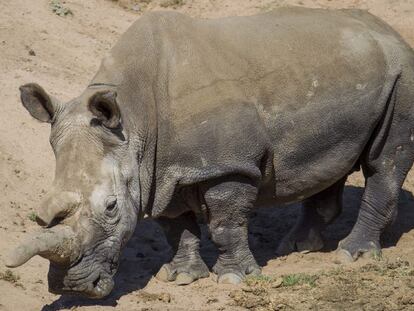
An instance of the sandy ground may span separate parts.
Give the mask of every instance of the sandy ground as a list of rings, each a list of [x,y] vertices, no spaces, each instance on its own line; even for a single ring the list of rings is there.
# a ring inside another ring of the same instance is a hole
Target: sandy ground
[[[137,230],[124,252],[115,290],[111,296],[101,301],[92,301],[69,297],[61,297],[48,293],[46,276],[48,267],[47,261],[37,257],[22,267],[9,272],[3,265],[4,254],[27,232],[35,229],[36,225],[30,217],[53,180],[54,158],[48,142],[49,127],[33,120],[20,104],[18,96],[18,86],[35,80],[60,100],[68,100],[83,89],[96,70],[102,57],[131,23],[147,11],[160,9],[160,4],[167,5],[174,3],[160,0],[137,2],[124,0],[119,3],[107,0],[68,0],[63,4],[74,13],[64,17],[54,14],[47,0],[0,0],[0,151],[0,310],[241,310],[246,308],[258,310],[414,310],[414,269],[414,210],[413,206],[414,176],[408,176],[401,197],[397,222],[383,235],[384,253],[382,257],[362,259],[355,263],[344,266],[337,261],[333,252],[339,240],[349,232],[355,220],[359,200],[363,190],[363,181],[360,175],[351,176],[345,192],[345,207],[343,215],[326,231],[327,246],[320,252],[309,254],[294,254],[276,259],[274,252],[281,238],[295,221],[298,211],[297,206],[280,209],[258,210],[251,223],[250,242],[257,260],[263,267],[264,277],[250,280],[242,287],[217,285],[211,277],[185,287],[160,282],[152,277],[169,254],[160,230],[148,219],[138,225]],[[195,16],[211,18],[232,15],[248,15],[286,5],[332,8],[353,7],[366,9],[388,21],[414,47],[414,0],[275,0],[186,0],[184,5],[178,5],[176,10]],[[217,255],[208,239],[203,239],[203,256],[211,267]]]

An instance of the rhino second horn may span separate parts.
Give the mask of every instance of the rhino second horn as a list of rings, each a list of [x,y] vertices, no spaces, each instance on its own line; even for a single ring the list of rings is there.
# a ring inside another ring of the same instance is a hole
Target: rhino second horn
[[[61,225],[48,229],[44,229],[37,233],[32,235],[24,240],[22,243],[11,252],[6,260],[6,266],[12,268],[22,265],[34,256],[39,255],[57,264],[67,264],[78,256],[79,252],[79,246],[76,242],[75,234],[70,227]]]

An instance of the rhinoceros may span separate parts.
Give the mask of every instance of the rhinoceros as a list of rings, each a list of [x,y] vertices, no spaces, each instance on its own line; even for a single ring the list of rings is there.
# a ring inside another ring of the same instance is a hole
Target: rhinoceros
[[[22,104],[34,118],[51,124],[50,142],[56,157],[56,172],[53,186],[37,213],[37,222],[43,227],[12,251],[6,265],[13,267],[21,265],[37,254],[50,260],[49,290],[54,293],[79,293],[94,298],[105,297],[112,290],[122,248],[130,237],[138,220],[147,215],[160,222],[174,253],[173,258],[161,268],[157,275],[161,280],[187,284],[210,274],[199,253],[200,231],[196,216],[204,217],[219,255],[213,269],[219,283],[239,283],[249,274],[261,273],[248,245],[248,214],[255,206],[303,202],[302,216],[280,245],[279,253],[320,249],[323,244],[320,232],[340,213],[344,184],[348,175],[361,167],[367,181],[357,220],[349,235],[337,247],[352,260],[365,252],[380,251],[380,234],[395,216],[400,188],[414,160],[414,52],[390,26],[367,12],[358,10],[331,10],[296,8],[283,8],[255,16],[213,19],[196,19],[174,12],[150,12],[133,24],[103,60],[98,71],[81,95],[64,105],[48,94],[39,85],[32,83],[20,86]]]

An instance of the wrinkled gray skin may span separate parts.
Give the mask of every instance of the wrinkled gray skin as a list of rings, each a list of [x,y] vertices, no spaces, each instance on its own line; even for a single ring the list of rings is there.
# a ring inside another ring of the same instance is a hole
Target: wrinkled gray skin
[[[37,253],[51,260],[49,282],[52,293],[77,292],[92,297],[103,297],[111,291],[121,249],[132,233],[137,219],[145,213],[159,220],[175,253],[171,262],[163,266],[158,274],[159,279],[186,284],[209,274],[199,254],[200,231],[196,222],[196,213],[204,217],[220,255],[213,269],[220,282],[238,283],[248,274],[261,272],[248,247],[247,228],[249,210],[258,205],[303,201],[303,213],[297,224],[281,243],[279,253],[319,249],[323,246],[320,231],[340,213],[344,183],[349,173],[361,166],[366,179],[366,187],[357,221],[351,233],[338,246],[351,260],[366,252],[380,249],[379,239],[382,231],[395,215],[399,191],[414,159],[414,53],[396,32],[380,20],[366,12],[354,10],[333,11],[296,8],[284,8],[262,15],[211,20],[197,20],[172,12],[150,13],[141,18],[127,31],[105,59],[91,83],[79,97],[64,105],[49,97],[37,84],[21,86],[22,103],[36,119],[51,123],[51,142],[57,161],[55,182],[48,198],[38,211],[38,222],[45,227],[31,242],[24,242],[11,256],[8,266],[18,266]]]

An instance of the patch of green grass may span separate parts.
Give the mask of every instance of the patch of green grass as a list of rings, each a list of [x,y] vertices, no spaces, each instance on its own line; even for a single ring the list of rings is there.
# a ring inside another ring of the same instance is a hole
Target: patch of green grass
[[[30,220],[34,222],[36,222],[36,220],[37,214],[34,212],[30,212],[28,215],[29,220]]]
[[[296,274],[290,274],[292,275],[287,275],[283,276],[283,286],[293,286],[298,284],[300,280],[300,275]]]
[[[73,15],[73,13],[69,8],[64,6],[60,0],[51,0],[49,4],[50,7],[53,12],[57,15],[63,17],[70,15]]]
[[[272,281],[272,277],[260,274],[261,275],[257,275],[249,276],[245,279],[246,284],[249,285],[253,283],[259,283],[270,282]]]
[[[312,275],[301,273],[297,274],[291,274],[282,276],[283,280],[282,286],[287,287],[298,285],[308,284],[308,285],[312,287],[316,286],[316,281],[319,277],[316,275]]]
[[[248,280],[258,282],[270,282],[272,281],[272,277],[262,274],[258,274],[260,275],[250,275],[246,278],[246,282]]]
[[[312,287],[316,286],[316,280],[320,277],[317,275],[313,275],[302,273],[294,274],[285,275],[280,278],[271,277],[271,276],[262,275],[252,276],[248,276],[245,280],[246,285],[251,287],[260,286],[267,286],[271,285],[274,287],[278,287],[276,284],[281,281],[280,286],[287,287],[299,285],[307,284]]]

